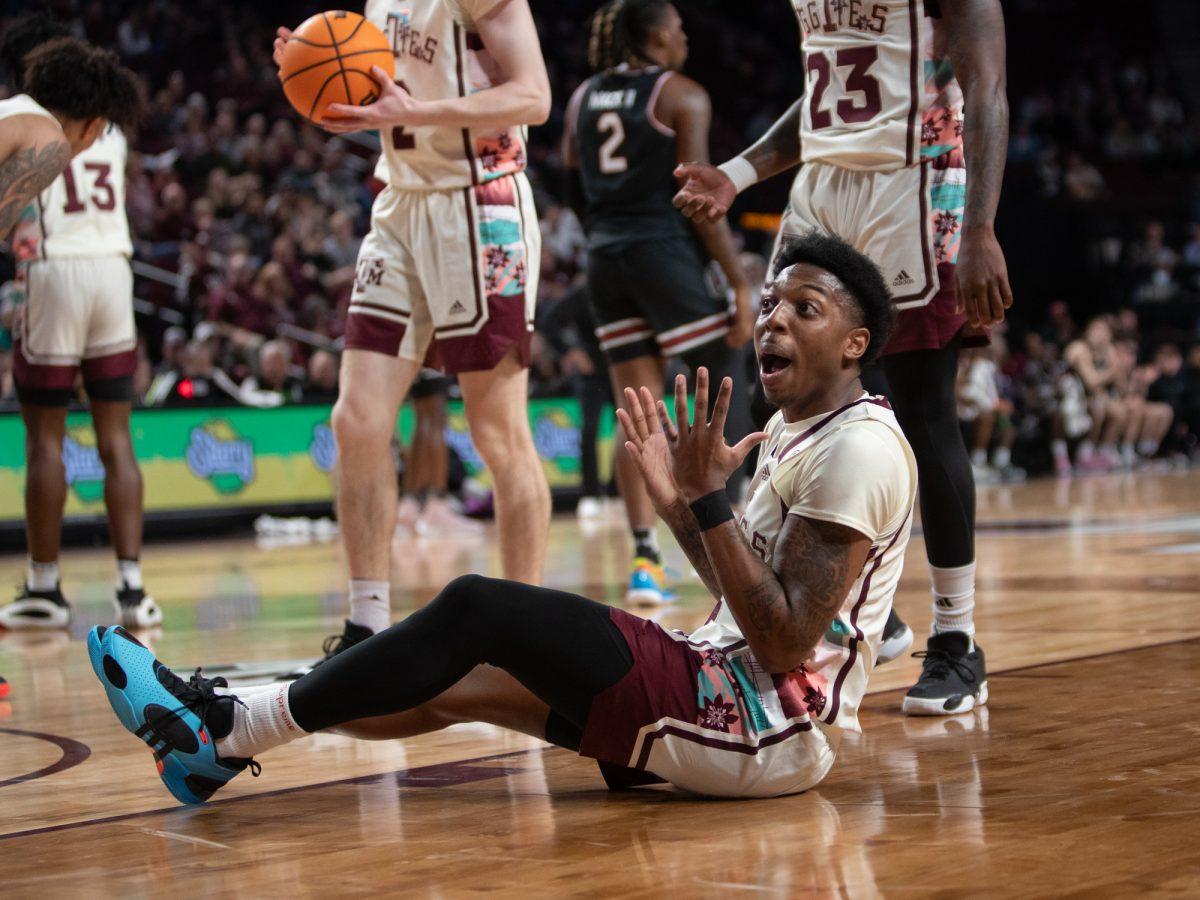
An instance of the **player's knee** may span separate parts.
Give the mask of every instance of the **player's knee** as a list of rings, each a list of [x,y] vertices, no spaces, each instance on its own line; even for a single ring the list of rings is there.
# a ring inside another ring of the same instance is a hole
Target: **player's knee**
[[[63,448],[62,437],[56,434],[32,434],[27,436],[26,449],[30,464],[62,464],[62,456]]]
[[[534,452],[528,424],[523,408],[519,416],[507,414],[486,416],[478,415],[468,420],[473,442],[490,471],[494,472],[526,461]]]
[[[454,620],[456,627],[463,622],[473,622],[478,620],[478,609],[487,605],[485,598],[495,580],[476,574],[467,574],[455,578],[442,589],[431,605]]]
[[[351,455],[357,451],[375,453],[381,445],[389,445],[392,437],[392,429],[389,420],[371,403],[361,398],[343,395],[334,406],[331,418],[331,423],[340,453]]]

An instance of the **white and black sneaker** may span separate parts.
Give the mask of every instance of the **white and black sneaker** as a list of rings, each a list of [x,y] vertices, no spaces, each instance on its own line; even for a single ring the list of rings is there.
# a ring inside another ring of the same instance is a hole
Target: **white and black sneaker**
[[[51,590],[33,590],[26,585],[14,601],[8,605],[0,608],[0,627],[12,630],[56,630],[66,628],[69,624],[72,612],[70,605],[61,592],[60,585]]]
[[[911,629],[898,615],[893,606],[889,614],[884,630],[880,650],[875,663],[878,666],[888,663],[905,654],[913,644],[913,633]]]
[[[144,589],[123,585],[115,590],[114,602],[117,624],[131,630],[153,628],[162,624],[163,618],[162,611],[152,596],[145,593]]]
[[[973,645],[966,633],[954,631],[929,636],[926,650],[913,655],[923,659],[923,671],[917,682],[906,694],[902,703],[902,710],[908,715],[952,715],[968,712],[986,703],[988,698],[984,653],[978,644]]]
[[[305,665],[279,676],[275,680],[280,682],[297,680],[333,657],[355,645],[373,636],[375,632],[364,626],[345,620],[343,633],[339,635],[331,635],[323,642],[324,657],[309,665]]]

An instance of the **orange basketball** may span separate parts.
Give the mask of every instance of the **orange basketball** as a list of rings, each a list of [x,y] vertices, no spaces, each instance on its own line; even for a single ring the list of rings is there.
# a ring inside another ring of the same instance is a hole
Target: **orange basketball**
[[[280,74],[285,95],[296,110],[315,122],[320,122],[329,103],[337,103],[362,106],[373,102],[379,97],[379,86],[370,73],[371,66],[378,66],[394,77],[394,57],[386,37],[375,25],[356,13],[345,11],[329,11],[310,17],[295,30],[285,46]]]

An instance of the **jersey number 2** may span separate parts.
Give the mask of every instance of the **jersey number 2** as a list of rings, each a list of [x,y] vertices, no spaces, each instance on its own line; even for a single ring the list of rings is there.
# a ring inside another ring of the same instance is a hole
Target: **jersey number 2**
[[[879,81],[873,76],[868,74],[868,69],[877,59],[878,49],[873,46],[842,48],[836,52],[836,68],[850,67],[845,79],[845,88],[848,93],[858,93],[862,95],[862,101],[859,105],[847,97],[838,100],[835,107],[838,116],[844,124],[867,122],[881,111],[882,105]],[[818,51],[807,53],[806,66],[813,83],[810,106],[811,126],[814,131],[829,127],[833,124],[831,112],[821,108],[822,98],[831,81],[832,71],[829,55]]]
[[[114,186],[109,179],[111,172],[111,165],[107,163],[84,163],[84,169],[95,174],[95,178],[90,199],[98,210],[107,212],[116,209],[116,194]],[[64,214],[77,214],[86,211],[86,201],[80,198],[74,176],[72,167],[68,166],[63,173],[67,197],[67,201],[63,210]]]
[[[625,139],[625,130],[619,114],[613,111],[602,113],[597,122],[598,131],[607,132],[608,136],[599,149],[599,169],[602,174],[618,174],[628,170],[628,161],[626,157],[616,154]]]

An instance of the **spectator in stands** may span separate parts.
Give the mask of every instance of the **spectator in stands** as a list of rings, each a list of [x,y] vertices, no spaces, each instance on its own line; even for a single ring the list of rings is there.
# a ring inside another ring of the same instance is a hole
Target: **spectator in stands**
[[[1091,430],[1080,446],[1078,456],[1079,466],[1085,471],[1108,471],[1119,463],[1117,444],[1128,423],[1127,411],[1117,392],[1115,383],[1119,375],[1117,358],[1110,325],[1106,317],[1100,316],[1092,319],[1088,324],[1083,337],[1069,344],[1064,353],[1065,360],[1082,383],[1086,392],[1092,424]]]
[[[966,350],[960,360],[957,387],[959,417],[964,429],[964,436],[971,450],[971,463],[976,483],[984,485],[1004,481],[1023,480],[1026,472],[1012,465],[1011,452],[1015,437],[1012,402],[1000,394],[1000,374],[997,358],[1000,339],[998,334],[989,347]]]
[[[146,394],[145,404],[149,406],[183,407],[194,406],[225,405],[238,401],[238,387],[226,373],[215,365],[213,347],[209,342],[195,339],[186,345],[181,353],[178,367],[155,378]]]
[[[334,403],[337,398],[337,392],[340,360],[332,353],[325,350],[319,350],[310,357],[307,372],[307,382],[301,397],[302,401],[308,403]]]
[[[1076,152],[1067,153],[1063,182],[1068,196],[1075,201],[1087,203],[1100,199],[1105,194],[1105,182],[1099,170]]]
[[[256,373],[245,379],[239,387],[238,398],[243,404],[263,408],[272,408],[297,401],[301,398],[302,383],[292,375],[292,346],[286,341],[278,339],[264,342],[259,349],[257,357]]]

